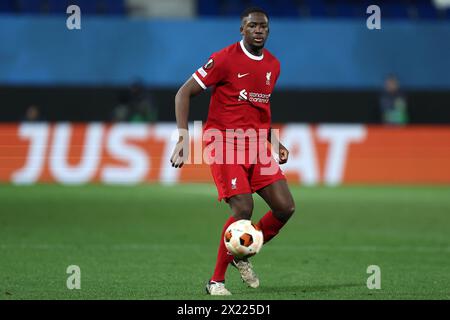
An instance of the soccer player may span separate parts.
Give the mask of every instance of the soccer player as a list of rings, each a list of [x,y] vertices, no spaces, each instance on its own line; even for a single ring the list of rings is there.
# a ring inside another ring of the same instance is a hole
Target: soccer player
[[[174,168],[181,168],[185,162],[189,151],[186,135],[180,133],[187,132],[190,98],[198,94],[209,87],[213,87],[205,130],[215,130],[224,134],[228,130],[266,130],[265,142],[275,143],[279,145],[279,163],[270,155],[268,162],[259,161],[259,157],[251,162],[246,158],[246,163],[232,163],[216,161],[209,165],[218,191],[219,201],[223,199],[230,205],[232,214],[224,224],[220,240],[217,259],[213,274],[206,286],[206,291],[211,295],[231,295],[225,286],[225,274],[229,264],[237,268],[243,281],[251,288],[258,288],[259,280],[249,259],[237,260],[227,252],[223,239],[224,233],[230,224],[241,219],[251,219],[254,204],[252,196],[255,192],[265,200],[271,210],[267,212],[257,224],[263,233],[265,244],[274,237],[294,213],[295,205],[284,175],[280,169],[279,164],[287,163],[289,152],[270,131],[271,125],[270,97],[280,73],[280,63],[264,46],[269,34],[269,18],[267,13],[259,8],[254,7],[246,9],[242,14],[240,30],[242,40],[212,54],[206,64],[195,72],[181,87],[175,96],[175,114],[180,137],[170,160]],[[248,139],[240,149],[238,139],[225,139],[223,145],[249,153]],[[276,168],[269,174],[264,174],[263,169]],[[263,151],[258,150],[258,155]]]

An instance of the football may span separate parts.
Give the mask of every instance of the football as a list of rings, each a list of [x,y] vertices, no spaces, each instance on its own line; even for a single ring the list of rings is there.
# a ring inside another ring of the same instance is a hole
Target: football
[[[227,229],[224,235],[224,239],[225,245],[228,251],[234,256],[238,258],[243,258],[247,257],[252,256],[259,252],[263,244],[263,234],[261,230],[249,220],[243,220],[239,220],[231,224]]]

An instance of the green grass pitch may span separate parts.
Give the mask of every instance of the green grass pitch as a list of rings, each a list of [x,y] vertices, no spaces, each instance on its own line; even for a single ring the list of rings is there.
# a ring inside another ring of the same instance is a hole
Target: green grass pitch
[[[213,269],[221,228],[230,210],[226,204],[217,202],[215,186],[211,185],[183,185],[173,186],[145,185],[133,187],[91,185],[78,187],[67,187],[54,185],[20,186],[0,185],[0,299],[216,299],[205,294],[204,286]],[[450,187],[421,186],[417,187],[352,186],[331,188],[323,187],[291,187],[297,206],[296,213],[280,234],[253,258],[253,263],[261,281],[260,289],[245,288],[235,268],[228,268],[226,285],[233,294],[230,299],[450,299]],[[67,275],[66,270],[69,265],[78,265],[81,269],[81,290],[69,290],[66,286]],[[368,265],[378,265],[381,269],[381,290],[369,290],[366,285]],[[256,194],[253,220],[257,220],[268,210],[264,203]]]

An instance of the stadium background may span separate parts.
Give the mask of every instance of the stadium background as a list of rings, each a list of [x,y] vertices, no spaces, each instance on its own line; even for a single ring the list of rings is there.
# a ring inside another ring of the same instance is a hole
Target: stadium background
[[[216,194],[206,165],[188,165],[180,171],[171,168],[168,159],[174,143],[174,95],[181,84],[216,51],[239,39],[239,14],[248,4],[260,5],[271,14],[271,33],[266,47],[280,59],[283,69],[272,102],[272,113],[285,145],[291,150],[290,162],[284,166],[297,203],[297,216],[279,240],[267,248],[267,254],[254,258],[268,283],[259,293],[248,293],[233,279],[230,285],[241,297],[277,299],[321,298],[449,298],[449,266],[450,100],[450,6],[445,0],[354,1],[350,0],[247,0],[107,0],[85,1],[41,0],[6,0],[0,2],[0,226],[1,252],[0,298],[134,298],[179,299],[204,298],[199,292],[214,260],[216,236],[228,209],[215,201]],[[407,123],[384,124],[379,99],[387,76],[395,73],[407,102]],[[365,288],[366,266],[378,262],[389,274],[383,291],[375,293]],[[65,288],[65,265],[80,264],[88,278],[86,288],[78,293]],[[190,121],[206,120],[209,92],[192,99]],[[78,4],[81,9],[81,30],[69,30],[66,26],[68,4]],[[381,7],[381,30],[368,30],[366,8],[373,3]],[[262,201],[256,200],[255,218],[266,210]],[[273,276],[276,259],[286,279]],[[27,274],[33,270],[42,276],[32,281]]]

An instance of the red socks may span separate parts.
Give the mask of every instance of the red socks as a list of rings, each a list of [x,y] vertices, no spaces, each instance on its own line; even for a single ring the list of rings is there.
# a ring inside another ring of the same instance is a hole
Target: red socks
[[[283,227],[285,223],[279,220],[273,215],[272,211],[268,211],[261,219],[258,223],[257,226],[262,230],[264,238],[264,244],[271,240],[274,237],[278,234],[279,230]]]
[[[229,263],[231,263],[233,259],[232,255],[228,254],[228,251],[225,246],[223,238],[226,230],[230,224],[231,224],[237,220],[232,216],[231,216],[224,225],[221,236],[219,246],[217,259],[215,268],[214,273],[211,279],[213,281],[220,282],[224,281],[227,268]]]
[[[211,279],[212,281],[221,282],[225,281],[225,276],[228,265],[232,262],[233,256],[229,254],[226,248],[223,240],[224,234],[229,225],[236,221],[236,220],[232,215],[226,222],[223,227],[222,233],[221,235],[216,264],[213,275]],[[273,215],[272,211],[268,211],[260,220],[257,225],[262,231],[264,236],[264,244],[266,243],[278,234],[279,230],[286,224],[279,220]]]

